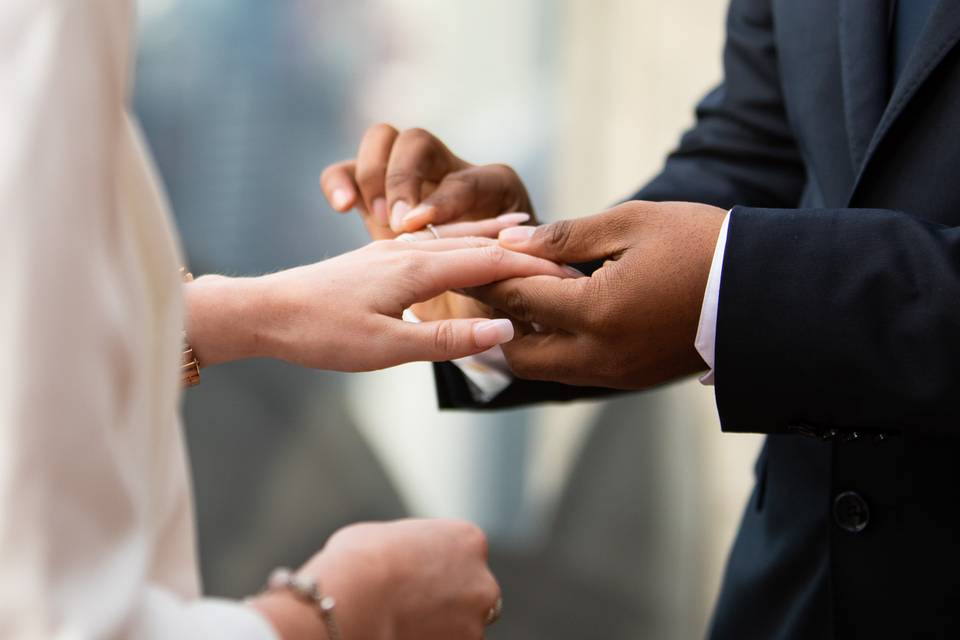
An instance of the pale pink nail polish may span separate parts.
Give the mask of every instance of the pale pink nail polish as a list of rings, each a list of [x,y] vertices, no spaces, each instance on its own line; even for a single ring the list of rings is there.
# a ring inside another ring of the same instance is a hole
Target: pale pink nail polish
[[[575,268],[571,266],[567,265],[561,265],[563,270],[568,273],[571,277],[575,278],[579,278],[586,277],[586,274]]]
[[[338,188],[334,190],[331,199],[335,208],[339,210],[345,209],[351,203],[352,196],[351,192],[343,188]]]
[[[474,337],[476,344],[479,348],[490,348],[511,341],[514,337],[514,328],[512,322],[506,319],[498,319],[477,323],[473,328]]]
[[[527,226],[518,226],[504,229],[499,232],[499,240],[504,244],[522,244],[528,241],[535,231],[535,227]]]
[[[410,210],[409,204],[402,200],[400,200],[394,203],[391,213],[390,221],[390,225],[393,230],[397,232],[402,231],[402,220]]]
[[[529,221],[531,218],[530,214],[526,213],[508,213],[497,216],[497,220],[507,224],[515,225],[519,225]]]

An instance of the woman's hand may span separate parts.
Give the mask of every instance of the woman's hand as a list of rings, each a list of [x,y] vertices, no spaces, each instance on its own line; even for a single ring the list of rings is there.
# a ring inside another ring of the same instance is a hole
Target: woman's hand
[[[490,320],[482,317],[447,319],[416,324],[402,321],[402,311],[415,303],[429,300],[448,290],[484,285],[511,278],[541,275],[570,278],[575,272],[543,259],[502,249],[494,240],[479,238],[455,238],[414,242],[382,241],[325,261],[257,278],[202,277],[185,287],[188,310],[188,338],[203,367],[248,357],[273,357],[309,367],[345,371],[374,370],[416,360],[444,361],[478,353],[513,339],[513,325],[507,320]]]
[[[391,523],[354,525],[341,530],[331,538],[324,549],[299,571],[316,579],[323,593],[336,599],[335,616],[343,638],[349,640],[477,640],[483,639],[487,615],[500,596],[499,588],[487,565],[487,542],[481,530],[466,522],[438,520],[404,520]],[[286,592],[261,595],[253,603],[275,626],[283,640],[295,640],[325,637],[317,613]]]
[[[364,135],[355,158],[328,166],[320,178],[325,196],[336,211],[346,212],[353,208],[359,209],[373,240],[391,238],[400,232],[421,230],[428,223],[439,224],[462,220],[477,220],[514,212],[534,213],[526,188],[514,170],[506,165],[475,166],[457,157],[434,135],[421,129],[411,129],[401,132],[386,123],[369,127]]]

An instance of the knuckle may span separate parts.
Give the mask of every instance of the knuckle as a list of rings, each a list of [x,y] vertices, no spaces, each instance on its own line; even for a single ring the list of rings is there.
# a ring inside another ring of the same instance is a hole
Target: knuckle
[[[498,266],[506,259],[506,250],[498,244],[484,244],[479,250],[484,258],[493,266]]]
[[[529,301],[525,293],[517,289],[513,289],[506,294],[504,298],[504,311],[513,318],[523,321],[528,321],[530,318],[530,308]]]
[[[418,143],[431,143],[436,139],[428,130],[418,127],[414,127],[404,130],[401,134],[401,136],[405,142]]]
[[[572,222],[568,220],[561,220],[539,228],[538,233],[542,233],[545,244],[557,252],[562,253],[568,244],[572,233]]]
[[[365,163],[358,166],[356,173],[356,181],[362,190],[369,191],[382,189],[382,185],[387,168],[386,164],[382,162],[376,162],[372,163]]]
[[[452,321],[448,320],[443,320],[438,323],[434,335],[434,347],[437,352],[441,354],[449,353],[455,350],[457,343],[457,339],[455,327]]]
[[[397,133],[397,129],[392,125],[386,122],[379,122],[370,126],[367,130],[366,135],[373,135],[381,136],[385,135],[394,135]]]

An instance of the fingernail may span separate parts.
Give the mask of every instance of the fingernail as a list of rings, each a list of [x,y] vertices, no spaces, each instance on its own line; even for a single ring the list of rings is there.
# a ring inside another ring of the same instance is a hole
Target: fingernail
[[[413,209],[402,218],[401,225],[404,229],[410,231],[418,229],[422,227],[426,224],[433,221],[435,213],[435,207],[432,205],[427,205],[421,204]]]
[[[478,347],[483,348],[490,348],[511,341],[514,337],[514,328],[512,322],[506,319],[497,319],[478,323],[473,328],[474,338]]]
[[[336,188],[332,195],[332,201],[335,208],[339,210],[343,210],[350,204],[352,197],[352,193],[343,188]]]
[[[497,220],[507,224],[516,225],[522,224],[530,220],[531,216],[527,213],[510,213],[497,216]]]
[[[372,206],[372,212],[375,222],[384,227],[389,225],[389,219],[386,201],[382,196],[374,199]]]
[[[570,275],[571,277],[576,278],[586,277],[586,274],[575,268],[571,266],[567,265],[562,265],[562,269]]]
[[[402,220],[410,210],[409,206],[405,201],[399,200],[393,206],[391,213],[390,225],[393,230],[398,232],[402,230]]]
[[[508,228],[501,230],[498,237],[502,244],[522,244],[528,241],[535,231],[535,227],[529,226],[518,226]]]

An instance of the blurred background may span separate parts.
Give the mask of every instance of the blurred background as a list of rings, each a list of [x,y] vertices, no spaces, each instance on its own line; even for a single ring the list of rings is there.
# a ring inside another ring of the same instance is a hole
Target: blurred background
[[[323,200],[316,179],[326,163],[352,156],[365,127],[378,121],[430,129],[466,160],[510,163],[524,177],[543,220],[593,214],[626,197],[658,171],[665,154],[691,122],[695,100],[719,79],[725,0],[487,0],[481,3],[444,0],[141,0],[141,44],[136,105],[170,193],[194,273],[256,274],[329,257],[366,242],[359,219],[333,213]],[[414,515],[463,517],[480,523],[491,535],[493,563],[504,585],[505,618],[490,634],[491,639],[693,638],[705,632],[727,553],[749,490],[758,438],[720,434],[711,390],[691,381],[608,401],[482,415],[437,411],[431,369],[422,363],[365,376],[303,371],[277,362],[256,361],[206,371],[203,386],[187,394],[186,420],[195,481],[204,580],[211,595],[243,596],[259,588],[271,567],[303,561],[334,530],[349,522]]]

